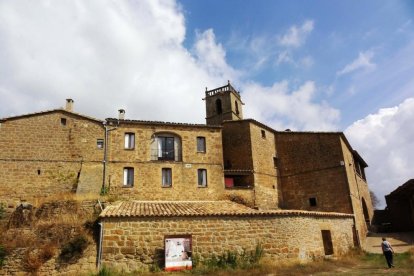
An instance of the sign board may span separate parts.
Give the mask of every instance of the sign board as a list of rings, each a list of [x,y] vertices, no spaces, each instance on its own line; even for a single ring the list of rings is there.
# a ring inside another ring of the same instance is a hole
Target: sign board
[[[165,271],[172,271],[185,270],[192,269],[192,235],[176,235],[174,236],[165,236],[164,240],[165,248]]]

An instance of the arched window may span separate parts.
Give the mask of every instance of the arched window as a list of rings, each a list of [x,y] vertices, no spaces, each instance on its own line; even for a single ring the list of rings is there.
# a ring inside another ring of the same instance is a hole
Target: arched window
[[[221,99],[217,99],[216,102],[216,110],[217,114],[222,114],[222,104]]]

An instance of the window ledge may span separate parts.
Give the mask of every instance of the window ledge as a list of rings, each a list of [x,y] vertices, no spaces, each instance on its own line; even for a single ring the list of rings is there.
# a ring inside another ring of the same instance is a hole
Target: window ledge
[[[208,188],[208,186],[197,186],[197,188]]]
[[[131,185],[123,185],[122,188],[132,188],[135,186]]]
[[[172,188],[172,185],[168,186],[160,186],[163,188]]]
[[[136,149],[134,148],[124,148],[124,150],[128,151],[132,151]]]

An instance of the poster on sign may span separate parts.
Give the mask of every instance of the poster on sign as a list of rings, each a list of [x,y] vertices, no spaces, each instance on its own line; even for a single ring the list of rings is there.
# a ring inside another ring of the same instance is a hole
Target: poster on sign
[[[164,240],[165,248],[165,270],[170,271],[187,270],[192,268],[192,239],[191,235],[179,235],[181,236],[175,235],[177,236],[165,236]]]

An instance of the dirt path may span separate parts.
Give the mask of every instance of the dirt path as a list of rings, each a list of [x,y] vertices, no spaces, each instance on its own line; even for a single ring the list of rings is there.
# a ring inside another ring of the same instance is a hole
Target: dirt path
[[[412,276],[413,271],[409,271],[406,269],[394,268],[390,269],[386,268],[385,261],[384,259],[384,267],[375,268],[371,266],[363,265],[358,265],[354,267],[339,267],[337,270],[333,271],[319,273],[311,274],[314,275],[338,275],[336,274],[345,275],[354,275],[358,276],[373,275],[408,275]]]
[[[364,248],[365,251],[371,253],[382,253],[381,247],[382,237],[386,237],[391,244],[393,248],[395,253],[400,253],[407,252],[410,248],[414,248],[414,232],[403,232],[399,233],[371,233],[367,238]]]

